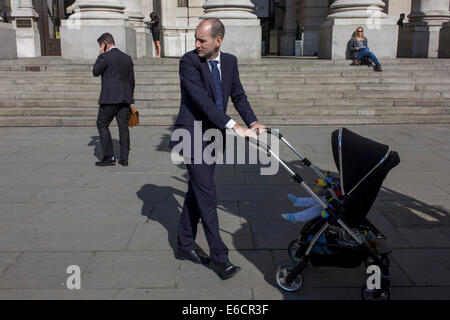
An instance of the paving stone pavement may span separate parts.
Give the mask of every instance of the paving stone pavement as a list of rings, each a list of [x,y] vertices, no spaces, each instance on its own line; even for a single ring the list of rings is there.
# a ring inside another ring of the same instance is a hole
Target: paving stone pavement
[[[97,168],[94,163],[100,155],[97,128],[0,128],[0,299],[302,299],[360,299],[360,289],[367,277],[363,266],[355,269],[321,268],[308,267],[304,273],[304,286],[296,293],[284,293],[275,286],[274,274],[278,265],[289,262],[286,248],[301,230],[301,225],[282,221],[280,214],[293,211],[286,194],[306,195],[304,191],[290,181],[288,174],[281,168],[276,176],[260,176],[258,165],[221,165],[217,167],[216,176],[221,234],[230,251],[230,260],[243,268],[239,275],[227,281],[221,281],[210,268],[174,259],[173,251],[176,240],[178,218],[186,191],[187,174],[183,167],[172,164],[167,146],[171,131],[166,127],[139,127],[131,129],[132,148],[129,167]],[[393,250],[391,261],[392,299],[450,299],[450,187],[448,182],[450,169],[450,125],[375,125],[347,127],[362,135],[387,144],[399,153],[402,161],[388,176],[368,217],[386,235]],[[336,126],[287,126],[279,128],[288,140],[321,169],[336,172],[331,153],[330,135]],[[298,166],[298,157],[282,145],[280,157],[297,168],[306,181],[313,183],[314,175]],[[66,271],[71,264],[81,268],[81,290],[68,290],[65,283],[70,275]],[[203,230],[199,226],[198,245],[208,252]],[[119,153],[117,128],[113,127],[115,152]]]

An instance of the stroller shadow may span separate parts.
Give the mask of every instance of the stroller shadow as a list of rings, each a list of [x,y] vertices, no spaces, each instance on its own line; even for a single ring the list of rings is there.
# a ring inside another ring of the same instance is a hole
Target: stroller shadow
[[[307,196],[306,192],[299,186],[294,183],[289,183],[289,176],[281,166],[278,173],[273,176],[259,176],[259,165],[216,165],[216,183],[218,190],[218,198],[220,210],[240,219],[241,223],[239,228],[232,232],[227,231],[221,226],[222,235],[231,237],[232,246],[237,249],[237,254],[254,267],[258,273],[262,275],[266,284],[276,288],[284,299],[315,299],[330,298],[319,293],[301,289],[297,292],[290,293],[280,290],[275,281],[275,271],[279,265],[287,262],[291,263],[287,250],[289,243],[296,238],[302,227],[303,223],[293,224],[285,221],[279,216],[283,213],[299,211],[303,208],[293,208],[286,195],[290,192],[296,196]],[[384,226],[378,224],[376,219],[370,217],[373,213],[378,214],[391,224],[400,223],[407,221],[412,224],[421,224],[438,225],[443,221],[448,222],[450,215],[445,209],[427,204],[400,193],[390,188],[382,187],[374,204],[369,214],[369,220],[385,234]],[[143,202],[141,214],[151,221],[161,224],[167,231],[168,236],[167,240],[173,250],[176,248],[178,221],[183,206],[177,201],[176,197],[184,199],[185,191],[169,186],[161,186],[153,184],[145,184],[136,193],[138,198]],[[274,184],[273,190],[268,198],[263,194],[242,194],[232,188],[243,186],[258,188],[266,179],[284,181]],[[300,175],[306,183],[312,186],[318,177],[312,170],[303,166],[300,160],[285,163]],[[323,282],[332,279],[341,283],[351,279],[360,281],[361,276],[354,272],[349,276],[339,279],[340,273],[333,274],[324,281],[318,278],[308,281],[309,285],[305,289],[321,287],[330,288],[334,285],[324,285]],[[243,182],[238,182],[224,187],[223,178],[232,172],[245,172]],[[167,147],[170,135],[166,134],[161,137],[161,143],[156,148],[160,151],[170,151]],[[155,195],[167,195],[164,202],[149,204],[155,199]],[[188,176],[186,171],[182,177],[171,177],[177,180],[187,184]],[[324,172],[329,171],[333,174],[337,174],[334,168],[317,168]],[[336,295],[335,299],[346,299],[340,290]],[[317,285],[310,283],[315,280],[322,282]],[[354,287],[355,285],[345,283],[345,287]],[[201,248],[204,255],[209,248]],[[247,240],[250,232],[251,244]],[[252,175],[257,181],[250,181]],[[263,299],[267,299],[262,292]],[[240,273],[237,277],[244,276]],[[199,225],[199,231],[203,228]]]
[[[91,139],[88,144],[88,146],[94,147],[93,154],[98,160],[102,160],[103,156],[101,148],[100,137],[98,136],[91,136],[90,139]],[[117,159],[120,158],[120,144],[118,140],[113,138],[112,140],[114,153],[114,157]]]

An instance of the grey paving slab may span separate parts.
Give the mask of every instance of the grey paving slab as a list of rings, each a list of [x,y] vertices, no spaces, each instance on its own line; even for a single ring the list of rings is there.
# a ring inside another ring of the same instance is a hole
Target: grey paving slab
[[[94,161],[99,161],[94,157],[90,162],[80,163],[66,163],[56,162],[50,161],[46,162],[36,170],[36,173],[51,174],[63,174],[68,172],[79,173],[81,178],[81,173],[85,174],[89,174],[96,173],[100,172],[99,168],[93,165]]]
[[[59,187],[45,187],[31,199],[32,202],[38,202],[89,203],[107,203],[116,202],[120,203],[127,202],[140,202],[165,201],[169,198],[170,187],[160,187],[152,193],[142,192],[142,188],[146,188],[143,186],[130,186],[128,187],[115,184],[106,186],[87,187],[82,185],[70,185],[63,188]]]
[[[371,222],[387,239],[388,245],[392,248],[408,248],[412,246],[405,238],[401,233],[399,233],[397,229],[391,225],[385,217],[376,209],[370,211],[367,217]]]
[[[24,223],[22,224],[37,222],[44,212],[49,208],[49,204],[41,204],[19,203],[0,203],[0,218],[3,224],[18,223]]]
[[[0,203],[26,203],[30,202],[35,195],[43,189],[39,186],[31,187],[26,186],[16,187],[12,187],[0,186]]]
[[[450,266],[450,249],[396,249],[392,255],[397,263],[417,286],[449,286],[450,280],[448,273]]]
[[[431,248],[450,248],[450,243],[444,234],[440,232],[439,228],[433,228],[403,227],[399,227],[398,230],[409,243],[415,248],[424,248],[422,247]]]
[[[251,227],[249,223],[241,222],[238,217],[233,221],[227,218],[227,222],[223,222],[224,219],[219,219],[219,232],[222,239],[226,246],[230,249],[254,249],[255,247],[254,235],[253,235]],[[203,248],[207,249],[208,247],[206,239],[203,228],[199,225],[197,238],[196,242]]]
[[[143,288],[175,288],[178,269],[178,263],[173,256],[172,252],[166,251],[137,252],[99,252],[94,257],[86,272],[86,288],[91,289],[98,289],[102,288],[106,289]]]
[[[15,173],[30,174],[34,172],[39,168],[43,166],[43,162],[32,162],[30,163],[2,163],[0,167],[0,174],[5,175],[9,174],[10,173]],[[3,153],[0,150],[0,152],[2,155]]]
[[[123,250],[131,236],[135,228],[135,224],[125,223],[120,224],[104,222],[105,223],[51,223],[29,224],[10,224],[0,226],[0,251],[77,251],[118,250]]]
[[[115,299],[120,300],[225,300],[249,300],[253,299],[253,293],[252,288],[226,288],[221,287],[217,288],[193,288],[161,289],[119,289]]]
[[[81,284],[83,285],[84,276],[83,272],[91,261],[93,254],[92,252],[75,252],[71,253],[63,252],[24,252],[0,277],[0,288],[17,289],[67,289],[67,280],[71,273],[66,273],[68,267],[72,265],[78,266],[81,271]]]
[[[0,154],[4,156],[6,155],[10,155],[16,153],[20,148],[19,146],[15,146],[10,144],[7,144],[3,142],[3,143],[0,144]]]
[[[82,289],[79,290],[75,289],[71,290],[65,289],[0,289],[0,300],[114,300],[118,290],[114,289]]]
[[[347,300],[354,299],[347,288],[303,288],[296,292],[284,292],[280,290],[268,290],[264,288],[254,288],[254,294],[255,300]]]
[[[177,239],[178,227],[178,222],[165,222],[167,221],[158,222],[150,220],[148,223],[142,223],[138,224],[130,240],[127,248],[134,251],[145,250],[171,250],[171,248],[175,248]]]
[[[98,203],[94,204],[86,203],[55,203],[50,205],[41,216],[38,217],[38,222],[67,223],[84,223],[88,221],[91,223],[101,223],[105,222],[112,223],[136,223],[145,222],[147,218],[143,214],[143,208],[151,208],[154,204],[147,202],[143,203],[139,202],[116,203]]]
[[[379,212],[394,226],[414,225],[448,225],[450,217],[446,210],[437,206],[429,205],[425,202],[413,201],[414,202],[406,201],[401,201],[397,202],[392,202],[382,207],[378,208]]]
[[[405,194],[416,200],[426,202],[434,200],[444,199],[448,199],[449,194],[436,186],[432,185],[410,184],[406,184],[398,183],[400,190]]]
[[[450,287],[399,287],[391,288],[391,299],[394,300],[446,300],[450,299]]]
[[[1,274],[13,263],[14,263],[21,254],[20,252],[0,252],[0,274]]]
[[[92,187],[100,186],[104,186],[119,185],[123,187],[134,187],[137,185],[151,184],[151,183],[159,185],[159,182],[163,174],[159,173],[137,173],[124,171],[128,168],[119,170],[119,172],[109,172],[107,173],[99,171],[94,173],[85,173],[75,180],[74,183]]]
[[[285,221],[277,222],[269,221],[271,222],[264,221],[260,222],[251,223],[254,236],[255,245],[257,249],[286,249],[291,241],[297,239],[299,233],[301,229],[301,224],[293,224],[289,222]]]
[[[80,176],[80,173],[64,173],[56,175],[51,174],[39,173],[25,174],[21,173],[19,174],[9,174],[0,176],[0,184],[13,187],[20,186],[39,186],[43,187],[52,186],[58,187],[65,186],[69,185]]]

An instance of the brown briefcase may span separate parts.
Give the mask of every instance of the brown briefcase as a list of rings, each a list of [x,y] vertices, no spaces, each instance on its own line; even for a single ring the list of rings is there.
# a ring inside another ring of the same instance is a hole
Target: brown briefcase
[[[129,127],[133,127],[139,124],[139,112],[134,108],[130,105],[130,112],[128,124]]]

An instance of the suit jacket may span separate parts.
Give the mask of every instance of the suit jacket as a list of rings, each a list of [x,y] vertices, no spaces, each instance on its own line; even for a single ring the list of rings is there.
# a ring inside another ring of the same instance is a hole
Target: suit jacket
[[[135,82],[132,57],[122,52],[118,48],[114,48],[100,55],[99,55],[93,67],[93,75],[96,76],[102,75],[101,86],[101,91],[98,103],[101,104],[130,104],[134,103],[133,93],[134,95]]]
[[[181,92],[181,103],[179,113],[174,125],[179,126],[193,126],[195,121],[202,121],[203,127],[224,129],[226,124],[231,118],[226,114],[227,106],[230,96],[235,107],[238,111],[244,121],[248,126],[257,119],[252,110],[247,100],[247,97],[240,81],[237,60],[237,58],[231,54],[221,53],[221,67],[222,89],[223,97],[217,97],[207,60],[198,56],[195,49],[185,54],[180,61],[179,71]],[[216,105],[216,99],[222,99],[224,108],[223,113]]]
[[[233,55],[221,52],[221,80],[223,97],[217,97],[207,60],[198,56],[196,50],[189,51],[181,58],[179,66],[179,72],[181,92],[181,102],[179,112],[176,120],[174,129],[180,128],[184,128],[193,133],[194,121],[201,121],[203,132],[210,128],[216,128],[224,131],[226,125],[231,118],[226,114],[227,106],[230,97],[235,107],[247,126],[256,121],[257,119],[247,100],[247,97],[240,81],[238,67],[237,58]],[[217,99],[223,99],[224,111],[221,111],[216,105]],[[172,148],[179,142],[171,141],[168,147]]]

